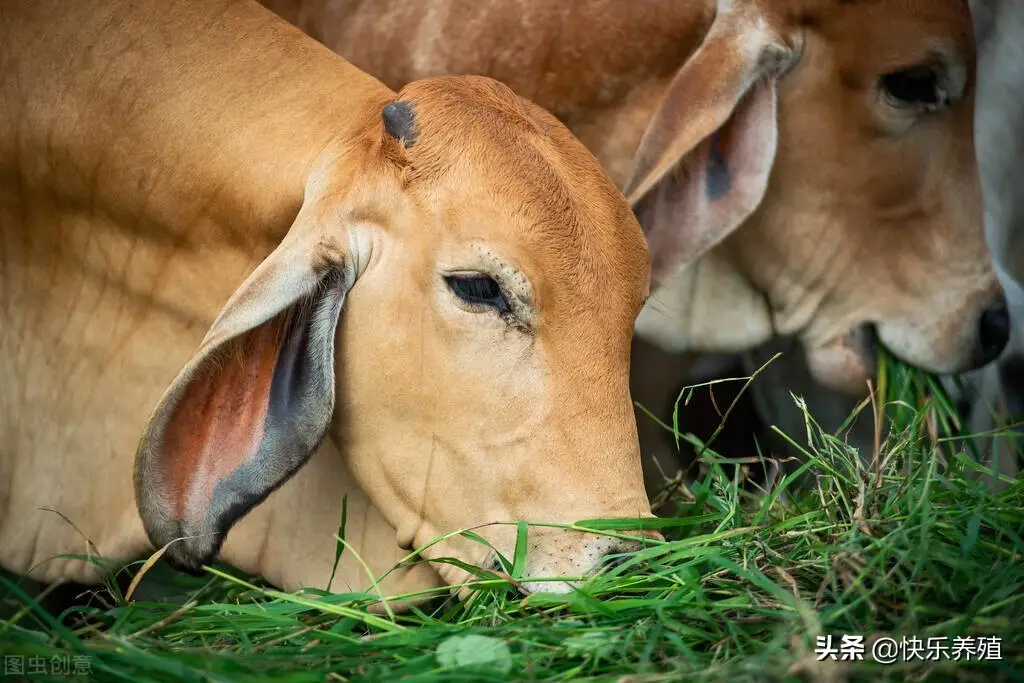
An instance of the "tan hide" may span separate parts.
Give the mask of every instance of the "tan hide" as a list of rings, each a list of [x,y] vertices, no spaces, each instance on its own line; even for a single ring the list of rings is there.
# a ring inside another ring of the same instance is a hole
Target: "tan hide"
[[[92,564],[54,555],[90,552],[121,562],[165,546],[175,566],[194,571],[217,556],[289,589],[327,584],[343,496],[349,496],[348,542],[335,590],[364,589],[369,583],[355,552],[377,573],[435,537],[465,527],[506,520],[570,522],[591,517],[648,517],[628,383],[631,332],[649,284],[649,257],[640,228],[622,195],[585,148],[555,118],[493,80],[479,77],[429,79],[392,91],[253,2],[221,0],[49,1],[6,3],[0,19],[0,565],[45,580],[98,578]],[[525,589],[569,590],[569,583],[540,584],[534,577],[579,578],[642,543],[549,528],[530,532]],[[458,535],[423,553],[491,567],[495,553]],[[386,592],[434,586],[438,574],[424,565],[392,574]],[[515,526],[489,526],[477,532],[511,559]],[[452,584],[465,576],[445,564],[440,577]]]

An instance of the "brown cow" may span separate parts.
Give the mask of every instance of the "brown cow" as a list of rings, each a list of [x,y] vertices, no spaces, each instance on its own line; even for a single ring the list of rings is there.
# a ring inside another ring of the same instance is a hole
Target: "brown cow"
[[[13,0],[0,13],[0,565],[42,580],[95,580],[100,573],[88,562],[55,555],[90,552],[116,561],[132,559],[163,546],[176,565],[193,570],[217,556],[288,589],[328,583],[343,496],[348,496],[348,543],[335,587],[360,590],[370,583],[354,553],[380,574],[411,550],[463,527],[504,520],[571,522],[584,518],[651,516],[643,485],[627,377],[633,323],[648,292],[649,258],[642,232],[624,198],[586,149],[554,117],[493,81],[481,77],[425,79],[395,93],[254,2],[233,0]],[[569,584],[532,581],[541,576],[576,578],[598,567],[605,556],[639,548],[637,542],[553,528],[531,529],[525,589],[568,590]],[[488,547],[456,534],[424,552],[490,567],[496,556]],[[434,585],[439,578],[426,564],[391,574],[385,593]],[[515,525],[478,529],[496,550],[512,558]],[[451,584],[465,576],[448,563],[439,572]]]
[[[1010,342],[996,362],[960,378],[944,377],[945,389],[963,406],[963,432],[975,435],[971,443],[982,460],[1005,477],[1019,474],[1021,441],[1002,434],[992,436],[1001,426],[1024,420],[1024,203],[1017,188],[1024,169],[1024,37],[1024,5],[1014,0],[972,0],[971,7],[978,52],[975,135],[984,198],[986,235],[996,270],[1005,291],[1013,323]],[[799,442],[806,432],[805,416],[789,396],[791,391],[803,397],[818,424],[831,433],[842,429],[842,435],[868,462],[875,451],[875,425],[869,409],[850,426],[843,426],[860,400],[818,386],[809,374],[798,349],[787,349],[789,353],[766,366],[751,389],[762,418]],[[756,370],[787,345],[774,342],[747,355],[746,364],[729,376],[741,376]],[[800,455],[784,440],[762,432],[760,446],[774,455]],[[1005,487],[1006,479],[992,481],[999,488]],[[728,422],[739,428],[736,412]]]
[[[872,366],[870,348],[876,340],[909,363],[940,373],[961,372],[990,362],[1007,343],[1009,315],[986,248],[972,126],[975,83],[975,47],[967,0],[649,0],[640,4],[613,0],[378,0],[358,3],[323,0],[264,0],[267,5],[314,37],[394,87],[420,77],[473,72],[499,78],[559,116],[596,155],[632,201],[651,245],[655,291],[636,324],[639,337],[669,353],[664,359],[635,359],[634,398],[659,410],[670,403],[685,366],[675,354],[695,350],[734,352],[751,348],[779,335],[798,338],[815,381],[848,392],[863,392]],[[641,435],[654,424],[644,418]]]

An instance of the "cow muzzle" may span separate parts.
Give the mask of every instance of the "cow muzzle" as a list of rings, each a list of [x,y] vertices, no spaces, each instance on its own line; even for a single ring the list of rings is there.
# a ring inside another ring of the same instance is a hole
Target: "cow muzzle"
[[[510,576],[522,594],[543,593],[566,594],[578,588],[594,576],[629,561],[633,555],[652,542],[663,542],[664,538],[656,531],[629,532],[636,540],[623,538],[624,534],[606,535],[556,527],[528,526],[525,561],[518,574],[510,564],[516,562],[515,554],[517,527],[508,525],[477,531],[492,544],[493,549],[476,562],[481,569],[498,572]],[[458,587],[458,595],[464,599],[472,592],[470,573],[461,568],[446,564],[437,567],[445,582]],[[455,551],[451,553],[466,556],[466,552]],[[439,552],[443,557],[446,551]]]
[[[859,394],[866,390],[866,380],[875,374],[879,346],[896,358],[922,370],[939,374],[957,374],[972,371],[993,362],[1000,357],[1010,341],[1012,322],[1005,296],[1000,291],[989,305],[976,314],[973,321],[966,324],[961,335],[952,334],[930,340],[925,336],[914,334],[919,329],[913,322],[880,324],[868,323],[862,325],[830,344],[808,350],[808,361],[811,372],[817,381],[830,388],[850,394]]]

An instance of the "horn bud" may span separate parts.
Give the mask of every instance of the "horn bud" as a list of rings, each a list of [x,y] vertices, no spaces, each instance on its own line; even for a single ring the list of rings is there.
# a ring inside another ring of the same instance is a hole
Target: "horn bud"
[[[382,116],[385,132],[390,136],[402,142],[407,149],[414,144],[417,136],[415,114],[411,104],[403,101],[394,101],[385,106],[382,111]]]

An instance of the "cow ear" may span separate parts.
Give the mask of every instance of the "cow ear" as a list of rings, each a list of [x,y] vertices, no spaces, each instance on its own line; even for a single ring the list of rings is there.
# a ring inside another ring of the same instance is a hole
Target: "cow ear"
[[[151,416],[137,451],[135,470],[136,500],[147,534],[156,548],[181,538],[167,548],[164,556],[177,568],[196,573],[215,558],[231,526],[297,471],[317,448],[330,423],[335,404],[335,331],[345,298],[357,275],[344,226],[333,221],[329,228],[316,198],[310,198],[312,182],[304,203],[284,240],[248,277],[225,304],[198,350],[165,392]]]
[[[775,154],[777,137],[777,79],[794,59],[794,53],[753,3],[720,0],[718,13],[703,44],[676,74],[644,135],[625,192],[647,236],[652,258],[652,287],[679,268],[714,248],[754,211],[764,195]]]

